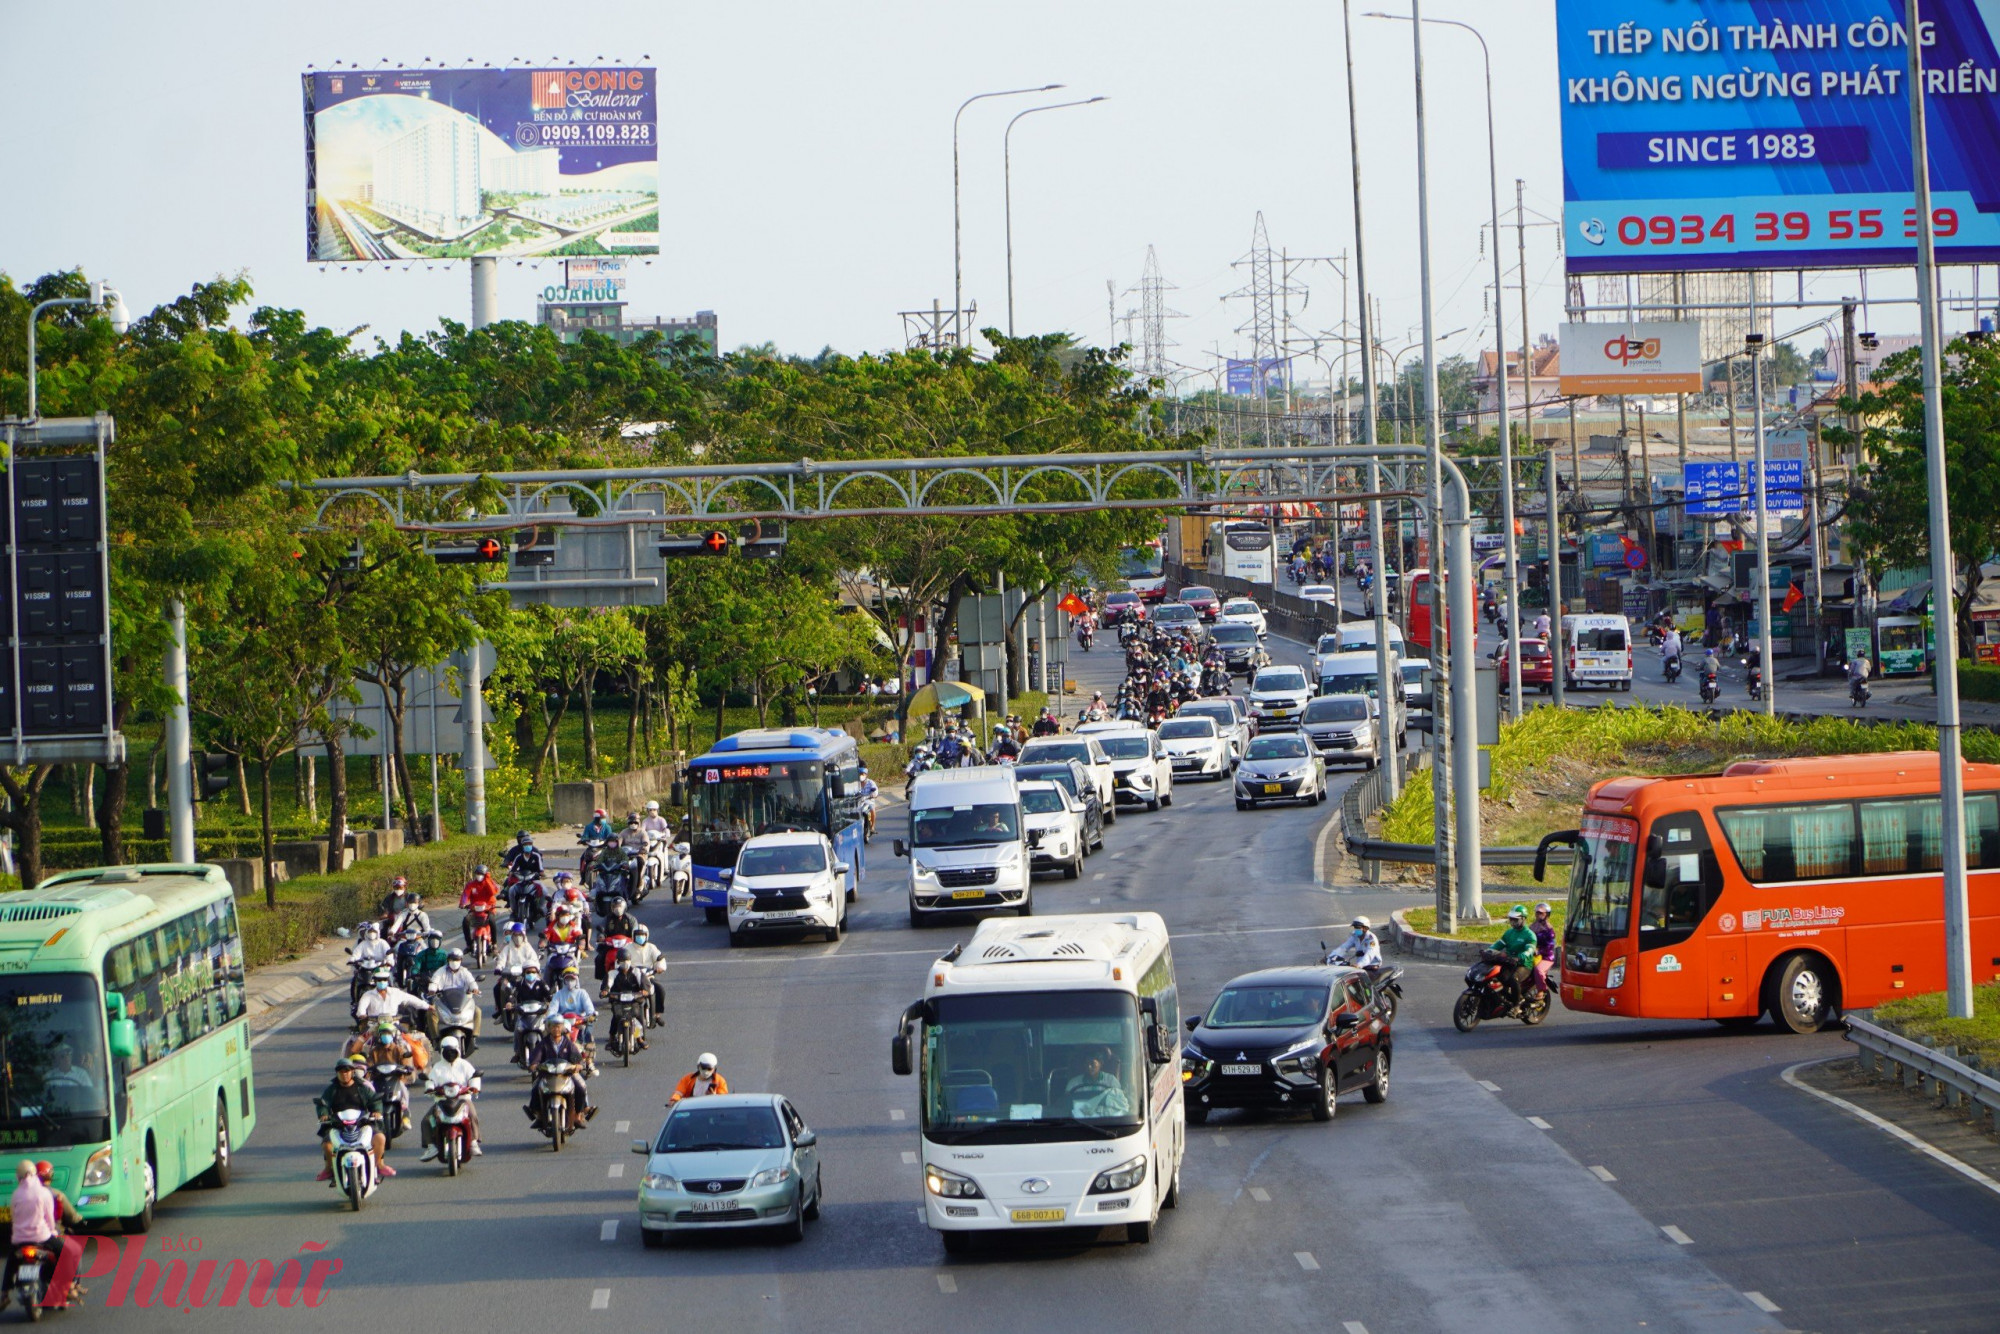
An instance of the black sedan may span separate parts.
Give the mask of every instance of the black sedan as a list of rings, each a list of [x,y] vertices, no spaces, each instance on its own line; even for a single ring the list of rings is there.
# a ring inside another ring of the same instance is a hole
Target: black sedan
[[[1359,1089],[1370,1103],[1384,1102],[1388,1094],[1393,1042],[1391,1028],[1393,1008],[1378,1001],[1366,972],[1347,967],[1309,966],[1268,969],[1243,975],[1225,985],[1206,1015],[1190,1017],[1181,1060],[1187,1119],[1199,1125],[1215,1108],[1306,1109],[1320,1122],[1333,1119],[1338,1095]]]
[[[1015,776],[1019,782],[1042,780],[1057,782],[1084,806],[1083,833],[1086,849],[1090,851],[1101,850],[1104,843],[1104,815],[1098,787],[1080,761],[1064,760],[1015,766]]]

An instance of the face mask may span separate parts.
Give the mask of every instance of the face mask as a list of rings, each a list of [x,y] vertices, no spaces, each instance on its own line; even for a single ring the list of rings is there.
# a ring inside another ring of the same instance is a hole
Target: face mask
[[[387,991],[389,983],[385,982],[378,982],[374,984],[374,989],[379,993]]]

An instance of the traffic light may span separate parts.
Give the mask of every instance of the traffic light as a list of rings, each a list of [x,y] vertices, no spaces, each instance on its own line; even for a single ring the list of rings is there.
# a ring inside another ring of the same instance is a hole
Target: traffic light
[[[442,565],[473,564],[498,564],[505,558],[505,546],[497,536],[487,535],[468,545],[456,545],[430,548],[429,553],[436,563]]]
[[[529,529],[517,537],[513,560],[514,566],[518,568],[554,566],[557,555],[555,529]]]
[[[204,753],[197,758],[195,780],[195,800],[205,800],[226,792],[232,781],[233,760],[229,754]]]
[[[784,537],[749,539],[742,544],[742,555],[748,559],[775,561],[782,556],[787,541]]]
[[[657,552],[663,558],[673,558],[690,556],[725,556],[733,544],[729,534],[722,530],[712,530],[698,536],[664,538],[657,544]]]

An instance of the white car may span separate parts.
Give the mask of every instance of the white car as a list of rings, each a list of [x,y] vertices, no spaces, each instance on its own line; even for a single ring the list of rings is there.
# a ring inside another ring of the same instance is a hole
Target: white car
[[[1172,804],[1173,767],[1156,732],[1130,721],[1085,725],[1084,730],[1096,740],[1110,758],[1114,772],[1114,799],[1142,805],[1152,812]]]
[[[822,931],[828,941],[835,941],[847,930],[848,906],[858,895],[847,864],[836,857],[828,837],[816,832],[786,832],[758,835],[745,842],[739,852],[727,897],[726,918],[731,946],[743,945],[751,935],[779,931]]]
[[[1323,584],[1309,584],[1301,587],[1298,594],[1302,600],[1333,605],[1338,603],[1338,591],[1334,586]]]
[[[1271,730],[1297,727],[1306,704],[1314,692],[1303,669],[1293,666],[1274,666],[1261,669],[1253,679],[1249,691],[1250,713],[1260,733]]]
[[[1206,717],[1212,718],[1231,749],[1231,765],[1240,760],[1250,741],[1250,728],[1239,700],[1230,697],[1195,699],[1180,706],[1175,715],[1179,719]]]
[[[1315,679],[1324,674],[1322,668],[1322,663],[1324,659],[1334,654],[1345,651],[1341,644],[1341,637],[1336,631],[1318,636],[1312,657],[1311,666],[1312,673]]]
[[[1097,787],[1105,824],[1115,823],[1114,804],[1115,775],[1111,759],[1091,734],[1091,730],[1127,724],[1096,723],[1082,725],[1074,734],[1032,738],[1025,743],[1015,763],[1022,765],[1070,760],[1082,763]]]
[[[1032,851],[1031,858],[1034,869],[1061,869],[1065,879],[1079,879],[1087,849],[1084,834],[1084,811],[1066,789],[1056,782],[1031,780],[1019,783],[1023,815]]]
[[[1167,718],[1158,727],[1158,738],[1169,756],[1175,776],[1210,778],[1219,781],[1227,777],[1234,767],[1235,749],[1212,716],[1190,715]]]
[[[1239,622],[1253,626],[1260,638],[1268,634],[1267,620],[1264,612],[1255,601],[1247,598],[1237,598],[1226,601],[1221,608],[1220,617],[1221,622]]]

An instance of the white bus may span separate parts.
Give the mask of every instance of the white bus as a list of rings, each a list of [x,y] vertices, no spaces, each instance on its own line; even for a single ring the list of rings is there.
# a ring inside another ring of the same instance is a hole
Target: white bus
[[[1186,1119],[1178,1060],[1179,1004],[1167,928],[1156,912],[988,920],[928,969],[923,998],[904,1011],[891,1046],[896,1074],[919,1074],[923,1212],[950,1254],[969,1250],[974,1233],[1124,1225],[1130,1241],[1149,1243],[1161,1210],[1177,1206]]]
[[[1211,523],[1209,531],[1208,572],[1256,583],[1272,584],[1275,577],[1275,547],[1269,523],[1262,520],[1228,520]]]

